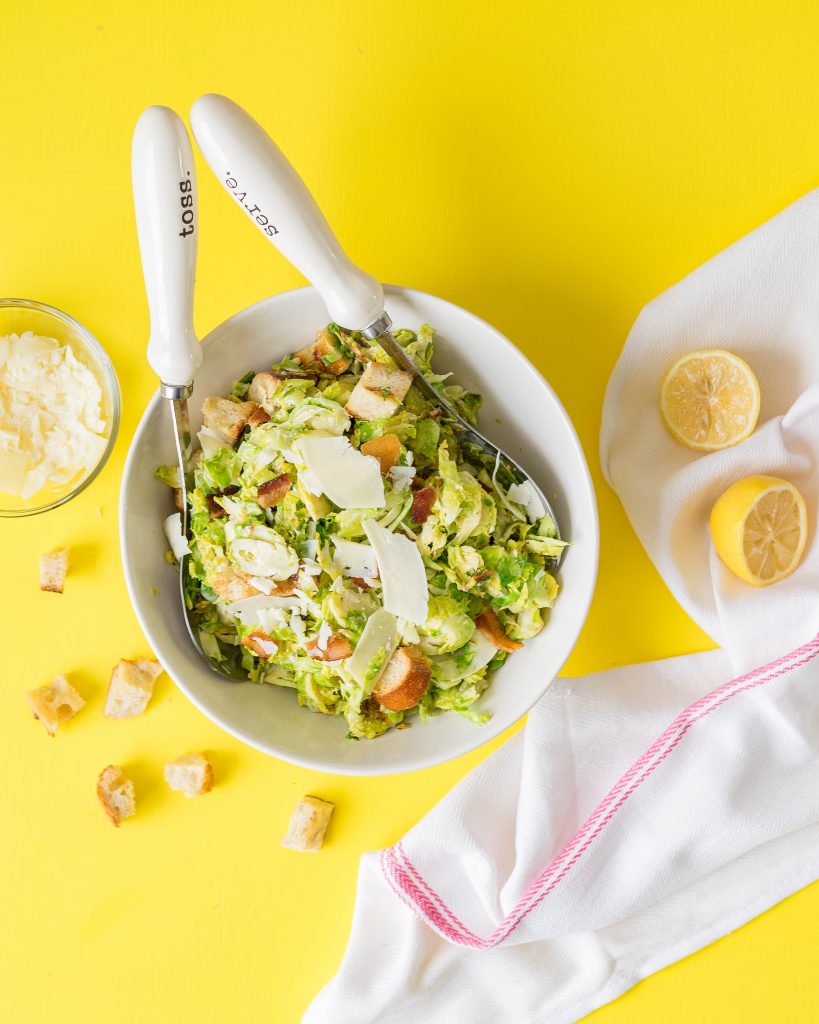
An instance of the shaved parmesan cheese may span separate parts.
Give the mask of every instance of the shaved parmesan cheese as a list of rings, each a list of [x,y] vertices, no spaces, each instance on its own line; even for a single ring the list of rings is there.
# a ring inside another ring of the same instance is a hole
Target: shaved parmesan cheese
[[[276,585],[273,580],[266,577],[256,576],[251,576],[249,580],[250,584],[261,593],[265,595],[270,595]]]
[[[322,621],[317,636],[317,646],[320,651],[325,652],[327,649],[328,642],[332,634],[332,630],[326,621]]]
[[[309,594],[301,589],[297,588],[293,594],[299,598],[299,607],[302,614],[307,614],[312,615],[315,619],[320,619],[322,614],[321,606],[316,601],[312,600]]]
[[[394,615],[384,609],[378,609],[368,618],[353,654],[346,662],[346,667],[352,678],[369,693],[374,687],[378,678],[397,647],[399,638],[397,621]],[[371,671],[371,664],[375,661],[375,671]],[[381,657],[380,671],[376,660]]]
[[[290,618],[290,628],[300,642],[304,642],[306,635],[306,627],[303,619],[296,611],[292,611]]]
[[[0,339],[0,490],[26,500],[45,487],[65,485],[94,468],[102,456],[107,442],[107,426],[103,414],[103,393],[101,385],[92,370],[78,359],[71,347],[28,331],[20,335],[13,334]]]
[[[394,486],[394,490],[398,493],[405,491],[409,488],[416,472],[414,467],[410,465],[404,466],[395,465],[389,470],[388,475]]]
[[[320,497],[323,494],[321,482],[317,474],[308,470],[301,470],[297,475],[299,481],[309,493],[316,497]]]
[[[264,610],[272,608],[281,609],[289,609],[298,608],[300,601],[295,597],[284,597],[260,595],[241,599],[226,606],[226,610],[231,614],[243,619],[246,615],[259,610]]]
[[[341,508],[382,508],[385,504],[385,496],[379,461],[373,457],[363,455],[351,446],[347,437],[326,437],[306,435],[297,442],[297,446],[303,457],[307,468],[309,484],[304,479],[304,471],[298,475],[311,493],[316,493],[312,488],[319,485],[321,492]]]
[[[314,595],[319,589],[315,577],[304,571],[300,570],[297,576],[298,589],[309,595]]]
[[[333,536],[332,540],[335,546],[333,561],[340,569],[343,575],[359,578],[374,578],[377,574],[377,563],[374,550],[370,545],[346,540],[337,536]]]
[[[264,658],[269,658],[276,654],[278,650],[278,644],[268,637],[261,636],[257,634],[253,636],[254,644],[259,650]]]
[[[401,619],[399,622],[399,631],[402,641],[407,644],[418,644],[420,641],[420,636],[415,624],[406,619]]]
[[[546,508],[544,502],[531,481],[525,479],[524,483],[512,485],[507,492],[508,499],[522,506],[526,511],[527,515],[531,522],[537,521],[546,514]]]
[[[223,437],[211,428],[203,427],[199,432],[197,436],[205,459],[209,459],[221,449],[226,447],[226,443]]]
[[[473,639],[457,652],[457,657],[453,655],[445,655],[431,659],[436,671],[436,683],[442,688],[448,688],[463,679],[481,670],[493,659],[498,652],[498,648],[479,628],[473,635]],[[463,664],[465,654],[471,654],[471,659],[467,664]]]
[[[163,526],[165,534],[171,549],[177,561],[181,561],[184,556],[190,554],[190,550],[187,540],[183,534],[182,529],[182,520],[181,513],[177,512],[167,517],[164,521]]]
[[[247,598],[227,606],[227,611],[235,616],[243,625],[254,628],[258,628],[268,634],[288,624],[288,611],[299,603],[294,598],[280,598],[261,596]]]
[[[425,625],[428,613],[428,586],[422,558],[417,546],[413,541],[403,536],[394,534],[382,527],[373,518],[364,521],[365,532],[375,552],[383,591],[383,605],[386,610],[401,618],[405,618],[418,625]]]
[[[241,620],[247,625],[252,627],[261,629],[264,633],[269,634],[273,631],[287,625],[286,612],[282,608],[261,608],[254,612],[246,612]]]

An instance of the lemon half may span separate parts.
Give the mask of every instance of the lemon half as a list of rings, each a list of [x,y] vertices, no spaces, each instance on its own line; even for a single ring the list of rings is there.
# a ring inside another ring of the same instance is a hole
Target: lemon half
[[[711,535],[715,550],[724,563],[740,578],[753,585],[764,586],[785,578],[793,572],[802,558],[807,538],[807,513],[805,501],[797,488],[786,480],[771,476],[757,475],[739,480],[728,488],[714,505],[710,519]]]
[[[660,411],[667,428],[676,439],[689,448],[706,451],[715,451],[735,445],[750,436],[756,426],[760,405],[759,383],[747,362],[731,352],[716,349],[695,351],[683,356],[669,369],[661,385]]]

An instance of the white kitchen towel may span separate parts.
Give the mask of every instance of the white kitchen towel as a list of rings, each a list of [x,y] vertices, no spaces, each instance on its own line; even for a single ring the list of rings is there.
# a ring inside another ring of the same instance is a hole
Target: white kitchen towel
[[[721,646],[717,650],[557,681],[531,712],[525,729],[474,770],[394,847],[363,857],[350,943],[339,973],[315,999],[303,1021],[311,1024],[568,1024],[620,994],[641,978],[712,941],[819,877],[819,546],[815,538],[819,485],[819,192],[813,192],[712,260],[646,307],[632,330],[608,387],[601,436],[602,465],[649,554],[682,606]],[[711,552],[706,520],[714,500],[734,479],[758,471],[786,477],[801,488],[808,505],[811,534],[802,567],[789,579],[762,591],[736,581]],[[760,425],[751,439],[725,452],[701,455],[682,449],[667,435],[656,410],[661,373],[677,356],[697,347],[726,347],[746,357],[760,378],[763,398]]]

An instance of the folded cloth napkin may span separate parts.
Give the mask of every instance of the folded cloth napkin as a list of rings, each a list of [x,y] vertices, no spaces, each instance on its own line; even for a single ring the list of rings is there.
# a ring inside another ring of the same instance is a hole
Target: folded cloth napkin
[[[547,1024],[574,1021],[625,991],[638,980],[712,941],[819,877],[819,549],[815,536],[819,490],[819,191],[813,192],[709,262],[646,307],[633,328],[607,390],[601,437],[602,466],[654,563],[686,611],[720,646],[717,650],[557,681],[531,712],[526,727],[470,774],[400,842],[362,860],[351,939],[340,971],[309,1007],[303,1024]],[[707,523],[711,505],[731,482],[752,472],[783,476],[797,485],[807,500],[811,535],[802,565],[793,576],[767,589],[755,589],[734,578],[711,551]],[[677,356],[702,347],[725,347],[747,358],[762,383],[761,425],[750,439],[727,451],[704,455],[686,450],[668,436],[657,413],[658,385],[664,370]]]

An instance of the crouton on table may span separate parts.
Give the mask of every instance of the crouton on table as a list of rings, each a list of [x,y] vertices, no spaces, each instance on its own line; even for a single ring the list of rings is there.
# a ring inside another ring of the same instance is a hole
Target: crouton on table
[[[68,570],[69,548],[64,547],[40,556],[40,589],[48,592],[63,593],[64,585]]]
[[[96,790],[98,798],[103,808],[115,827],[119,827],[122,820],[135,814],[136,807],[135,800],[135,794],[133,782],[125,777],[120,767],[109,764],[99,775]]]
[[[282,847],[305,852],[317,852],[321,849],[325,833],[334,809],[333,803],[308,795],[300,800],[292,812],[287,833],[281,841]]]
[[[212,764],[204,752],[197,752],[183,755],[166,764],[164,770],[164,777],[171,790],[183,792],[187,799],[206,794],[213,788],[214,776]]]
[[[105,717],[117,719],[139,716],[143,713],[152,695],[155,681],[163,671],[161,665],[155,660],[142,659],[131,661],[122,659],[114,669],[109,685],[104,711]]]
[[[63,676],[59,676],[49,685],[26,692],[26,698],[35,715],[43,724],[49,734],[55,735],[60,724],[64,723],[73,718],[86,702],[71,684]]]

